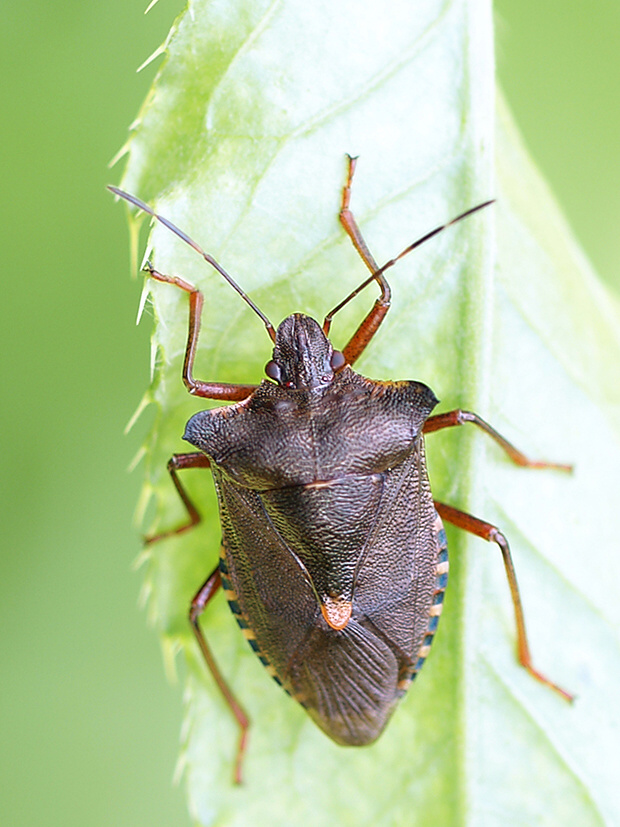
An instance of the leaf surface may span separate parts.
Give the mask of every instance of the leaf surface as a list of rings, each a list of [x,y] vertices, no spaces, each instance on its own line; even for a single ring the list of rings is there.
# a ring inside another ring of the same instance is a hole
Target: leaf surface
[[[501,104],[496,149],[491,13],[488,3],[396,0],[388,6],[319,0],[196,0],[176,22],[167,43],[167,55],[129,140],[129,161],[122,184],[191,235],[229,271],[275,324],[295,310],[321,318],[367,274],[337,221],[347,153],[361,155],[351,205],[376,260],[386,261],[419,236],[493,195],[499,203],[436,237],[390,271],[394,302],[387,321],[356,368],[373,378],[415,378],[432,386],[446,411],[459,406],[477,411],[529,455],[577,464],[574,475],[517,469],[483,435],[463,429],[429,436],[429,468],[436,496],[498,524],[511,541],[536,665],[579,697],[573,708],[530,678],[515,662],[512,611],[500,557],[494,546],[450,531],[451,580],[439,632],[428,662],[378,743],[364,749],[334,745],[271,680],[242,638],[221,594],[206,611],[203,626],[223,670],[253,720],[242,789],[231,785],[237,728],[197,654],[187,621],[188,602],[217,562],[220,535],[215,498],[208,472],[186,471],[183,478],[205,517],[198,530],[154,544],[145,555],[148,608],[171,653],[182,647],[188,663],[182,757],[192,813],[202,825],[366,825],[605,824],[620,819],[613,774],[619,748],[609,716],[620,674],[618,643],[619,566],[611,514],[618,514],[620,347],[617,309],[594,278],[523,151]],[[259,382],[272,348],[260,321],[196,253],[158,224],[150,236],[151,259],[160,271],[182,276],[204,290],[205,306],[195,376],[212,381]],[[145,399],[155,404],[157,417],[147,443],[146,501],[155,494],[157,531],[172,527],[185,515],[164,467],[171,453],[189,450],[180,438],[187,418],[206,404],[188,397],[180,379],[187,324],[187,296],[169,285],[148,285],[157,323],[153,336],[153,381]],[[333,322],[333,341],[341,348],[376,295],[370,287]]]

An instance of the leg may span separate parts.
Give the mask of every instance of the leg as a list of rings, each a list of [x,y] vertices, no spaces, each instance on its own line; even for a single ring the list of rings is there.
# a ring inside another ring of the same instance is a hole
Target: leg
[[[356,222],[349,208],[351,185],[357,159],[349,157],[349,168],[347,181],[344,188],[340,219],[343,226],[364,261],[371,272],[371,276],[365,280],[327,315],[323,323],[323,331],[328,335],[333,316],[368,285],[373,280],[377,282],[381,290],[381,294],[344,349],[345,363],[353,364],[360,356],[377,331],[389,309],[391,300],[391,291],[384,272],[419,246],[445,229],[492,203],[488,201],[471,208],[445,224],[436,228],[410,244],[395,257],[379,267],[370,253],[362,237]]]
[[[189,520],[177,528],[154,535],[145,538],[145,543],[150,544],[170,536],[182,533],[190,529],[200,522],[201,518],[199,513],[184,488],[177,474],[178,470],[189,468],[210,468],[210,463],[207,457],[200,452],[183,454],[174,454],[168,462],[167,467],[175,487],[188,513]]]
[[[217,685],[239,726],[241,731],[235,765],[234,782],[240,784],[242,780],[242,763],[245,751],[249,724],[249,720],[245,712],[236,699],[221,673],[198,623],[200,616],[221,585],[220,569],[216,567],[192,600],[189,615],[190,621],[199,646],[205,661]]]
[[[193,374],[193,367],[200,326],[200,319],[203,303],[203,294],[191,284],[178,277],[164,275],[155,270],[148,262],[144,269],[151,277],[158,281],[175,285],[189,294],[189,316],[188,337],[182,375],[183,381],[190,394],[198,397],[228,401],[240,401],[251,395],[257,387],[253,385],[235,385],[222,383],[206,382],[194,379]]]
[[[524,615],[517,581],[509,546],[507,540],[497,528],[470,515],[440,502],[435,502],[435,506],[442,519],[464,530],[474,534],[488,541],[497,543],[501,551],[511,594],[515,615],[517,631],[517,653],[520,664],[535,678],[555,691],[568,701],[573,702],[573,696],[554,683],[533,667],[525,626]]]
[[[219,670],[198,623],[199,617],[221,585],[219,569],[217,566],[192,600],[189,615],[193,630],[206,663],[232,712],[241,727],[241,736],[237,754],[235,769],[235,783],[241,783],[241,766],[249,723],[247,716],[236,700]],[[200,516],[195,506],[189,497],[177,475],[177,471],[186,468],[210,468],[210,462],[204,454],[197,452],[193,453],[173,455],[167,466],[175,486],[188,512],[189,520],[178,528],[146,538],[145,542],[149,544],[171,536],[185,532],[200,522]]]
[[[352,364],[357,360],[371,340],[378,329],[389,309],[391,301],[391,291],[388,283],[383,273],[379,272],[375,278],[382,292],[370,312],[366,316],[343,350],[343,354],[347,364]],[[368,249],[355,219],[349,207],[351,192],[351,186],[357,159],[348,155],[348,172],[347,179],[343,192],[342,206],[339,214],[340,222],[366,265],[372,274],[380,270],[379,266]],[[349,295],[327,315],[323,323],[323,331],[328,335],[333,317],[340,309],[356,296],[368,283],[364,283]]]
[[[107,186],[110,191],[157,220],[186,243],[220,274],[261,319],[271,339],[275,342],[275,329],[269,320],[236,282],[212,256],[204,251],[194,240],[181,230],[168,219],[158,214],[147,204],[136,197],[113,186]],[[193,290],[195,289],[183,281],[183,287],[180,281],[163,275],[160,280],[176,284],[183,289],[189,288]],[[149,264],[146,269],[151,271],[152,269]]]
[[[357,161],[357,157],[348,156],[348,171],[347,178],[343,192],[341,208],[339,215],[339,219],[344,229],[349,236],[355,248],[372,274],[379,270],[379,266],[369,250],[367,246],[355,219],[350,209],[351,187]]]
[[[483,420],[474,413],[463,411],[459,409],[430,417],[425,423],[423,431],[426,434],[449,427],[472,423],[479,427],[500,445],[514,463],[522,467],[539,468],[548,468],[572,472],[572,466],[570,465],[530,460]]]

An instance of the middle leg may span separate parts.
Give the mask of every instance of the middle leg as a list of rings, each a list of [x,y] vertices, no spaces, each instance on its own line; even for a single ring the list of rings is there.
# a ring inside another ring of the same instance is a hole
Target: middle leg
[[[189,468],[210,468],[210,460],[200,452],[182,454],[174,454],[167,464],[167,468],[176,489],[186,509],[188,516],[188,520],[180,526],[176,528],[145,537],[144,542],[148,545],[171,536],[183,533],[197,525],[202,519],[195,505],[189,496],[176,471]]]
[[[514,463],[522,467],[555,469],[569,472],[573,470],[572,465],[531,460],[515,447],[484,420],[474,413],[458,409],[430,417],[426,422],[423,429],[424,434],[450,427],[459,426],[467,423],[471,423],[477,426],[493,439],[506,453]]]

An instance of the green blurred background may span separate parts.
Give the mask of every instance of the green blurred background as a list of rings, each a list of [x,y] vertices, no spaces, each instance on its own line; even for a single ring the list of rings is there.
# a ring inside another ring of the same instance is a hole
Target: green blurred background
[[[2,780],[0,823],[7,826],[154,827],[189,824],[181,789],[172,785],[181,716],[181,689],[165,682],[158,642],[136,605],[141,576],[130,571],[141,544],[130,522],[140,487],[140,471],[130,475],[125,470],[140,444],[141,428],[124,439],[121,431],[139,401],[148,378],[148,320],[137,330],[133,324],[141,285],[130,280],[125,213],[104,190],[105,183],[118,181],[121,172],[105,166],[123,142],[155,72],[155,65],[136,76],[135,69],[163,39],[182,2],[163,0],[144,18],[144,0],[107,0],[106,4],[25,0],[0,8],[2,145],[3,368],[1,617],[0,754]],[[531,151],[552,186],[587,253],[606,281],[620,290],[620,118],[618,74],[620,70],[620,6],[607,1],[587,4],[502,0],[496,6],[499,76]]]

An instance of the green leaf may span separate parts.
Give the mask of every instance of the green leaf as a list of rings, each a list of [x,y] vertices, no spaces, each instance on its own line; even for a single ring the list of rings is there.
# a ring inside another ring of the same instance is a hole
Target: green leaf
[[[620,675],[618,644],[618,568],[611,515],[618,512],[619,408],[617,308],[591,273],[519,143],[502,105],[495,139],[491,10],[485,2],[392,2],[389,7],[331,0],[195,0],[172,27],[163,64],[131,136],[123,187],[144,199],[192,236],[230,272],[275,324],[294,310],[321,317],[365,277],[365,268],[336,220],[348,153],[361,155],[351,203],[372,252],[383,262],[421,235],[488,197],[497,196],[497,205],[447,230],[391,270],[394,303],[385,324],[356,368],[373,378],[416,378],[432,386],[446,411],[459,406],[475,410],[533,457],[576,463],[575,474],[517,469],[485,437],[466,428],[429,437],[429,468],[436,496],[498,525],[511,540],[536,666],[579,697],[572,707],[530,677],[515,661],[515,621],[497,547],[449,530],[451,578],[442,621],[429,661],[377,744],[362,749],[335,746],[270,679],[241,636],[221,594],[204,615],[204,629],[226,676],[253,720],[241,788],[231,784],[238,730],[196,651],[187,620],[189,601],[217,562],[220,535],[215,497],[207,472],[186,471],[183,478],[205,517],[199,529],[151,546],[145,554],[148,608],[171,654],[182,648],[188,665],[182,759],[192,812],[199,824],[428,825],[488,824],[595,825],[620,821],[615,775],[618,719],[609,720]],[[210,267],[159,224],[151,233],[152,260],[160,271],[182,276],[204,290],[205,304],[195,376],[212,381],[259,382],[271,345],[259,320]],[[180,379],[187,324],[187,295],[168,285],[148,285],[157,323],[153,336],[154,377],[145,400],[156,405],[155,423],[147,442],[147,479],[143,504],[155,494],[157,531],[175,526],[185,514],[164,467],[170,454],[188,450],[180,438],[189,415],[207,405],[188,397]],[[376,295],[370,287],[333,322],[335,346],[342,346]]]

